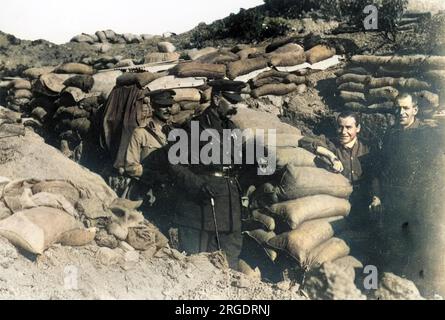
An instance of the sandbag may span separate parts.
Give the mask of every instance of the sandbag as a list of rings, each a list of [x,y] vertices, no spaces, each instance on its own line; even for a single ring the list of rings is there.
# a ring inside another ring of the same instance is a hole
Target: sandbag
[[[87,117],[91,114],[89,112],[76,106],[73,106],[69,107],[59,107],[54,115],[54,118],[58,118],[59,116],[64,114],[69,115],[70,118],[80,118]]]
[[[80,101],[84,99],[86,96],[84,92],[80,89],[75,87],[67,87],[61,92],[60,96],[60,100],[61,104],[72,106],[76,104]]]
[[[272,239],[276,237],[276,234],[272,231],[268,231],[270,232],[260,229],[256,229],[258,230],[246,231],[242,232],[242,233],[247,235],[256,241],[265,251],[268,256],[271,260],[271,261],[275,261],[277,257],[277,253],[276,251],[272,249],[267,247],[267,243]]]
[[[84,92],[89,92],[92,88],[94,84],[94,78],[90,75],[76,75],[74,76],[69,78],[63,82],[64,85],[68,87],[75,87],[80,89]]]
[[[246,48],[239,51],[237,53],[240,59],[248,59],[250,54],[257,54],[257,53],[261,54],[265,53],[265,47],[256,47],[252,48]]]
[[[174,89],[172,90],[176,93],[173,97],[173,98],[175,102],[188,101],[199,102],[201,99],[201,95],[199,90],[198,89],[190,88],[177,88],[179,89]]]
[[[298,143],[299,141],[302,137],[300,134],[296,133],[277,133],[275,136],[275,140],[273,141],[270,134],[267,134],[267,132],[265,132],[265,137],[260,141],[266,146],[274,146],[277,148],[294,148],[298,147]]]
[[[305,84],[306,82],[306,77],[304,76],[298,76],[294,74],[290,74],[285,77],[285,83],[294,83],[299,85],[301,84]]]
[[[34,86],[34,90],[41,93],[46,93],[54,95],[59,93],[65,88],[64,81],[68,79],[71,75],[49,73],[43,75],[36,81]]]
[[[205,84],[205,78],[193,77],[179,78],[172,75],[162,76],[154,80],[144,87],[149,89],[151,91],[171,89],[178,88],[188,88],[199,87]]]
[[[284,45],[283,45],[272,51],[274,53],[279,53],[296,52],[304,52],[304,48],[301,46],[295,43],[288,43]]]
[[[16,90],[14,93],[14,99],[32,99],[33,95],[31,91],[27,89],[19,89],[21,90]]]
[[[304,52],[300,51],[300,52],[296,51],[297,52],[295,52],[272,53],[267,55],[271,64],[272,65],[277,67],[280,66],[286,67],[287,66],[293,66],[301,64],[305,62],[306,61],[306,57]]]
[[[306,261],[311,251],[315,248],[329,239],[334,236],[334,231],[328,219],[319,219],[305,222],[296,229],[276,236],[267,241],[267,244],[273,248],[285,251],[302,265]]]
[[[306,61],[311,64],[313,64],[324,60],[330,58],[336,54],[336,49],[325,45],[318,45],[305,52],[306,56]]]
[[[154,80],[159,78],[163,75],[160,74],[148,72],[136,73],[127,72],[119,76],[116,80],[116,85],[121,86],[127,86],[136,84],[140,88],[142,88],[147,85]]]
[[[222,64],[208,64],[196,62],[191,62],[185,63],[180,64],[171,70],[171,73],[176,75],[179,77],[206,77],[212,79],[221,79],[225,77],[226,71],[226,66]]]
[[[108,41],[107,37],[104,31],[97,31],[95,34],[98,38],[101,43],[107,43]]]
[[[285,78],[290,74],[286,72],[281,72],[277,70],[273,69],[271,70],[265,71],[261,73],[254,78],[253,77],[252,81],[256,81],[261,79],[271,77]]]
[[[89,119],[85,118],[78,118],[73,120],[72,120],[70,124],[71,128],[75,130],[81,134],[82,136],[86,136],[89,132],[91,126],[91,122]]]
[[[93,73],[93,69],[91,66],[79,63],[67,63],[57,67],[54,71],[55,73],[70,74],[79,74],[92,75]]]
[[[366,101],[365,96],[362,92],[343,91],[340,91],[340,96],[343,100],[345,102],[360,102],[362,103]]]
[[[236,114],[231,116],[231,120],[237,128],[242,130],[246,129],[250,129],[254,131],[257,129],[262,129],[267,131],[269,129],[275,129],[277,134],[292,134],[301,136],[301,131],[297,128],[290,125],[282,122],[276,115],[262,111],[246,108],[238,108]]]
[[[96,235],[97,229],[93,227],[94,228],[90,228],[86,229],[82,227],[77,229],[70,230],[62,234],[59,239],[58,242],[59,243],[66,246],[84,246],[92,242],[94,239]]]
[[[60,194],[66,199],[75,207],[80,198],[80,193],[70,182],[61,180],[49,180],[47,181],[42,181],[37,183],[32,186],[31,191],[35,194],[43,192],[47,193]]]
[[[424,109],[437,108],[439,105],[439,95],[433,93],[425,90],[412,94],[417,98],[418,101],[418,105],[420,109]]]
[[[47,207],[38,207],[19,212],[1,221],[0,222],[0,235],[6,238],[13,244],[34,254],[41,254],[50,246],[58,241],[63,233],[75,229],[82,227],[80,223],[75,220],[72,216],[61,210]]]
[[[336,82],[338,85],[344,83],[349,82],[360,83],[367,84],[365,83],[369,82],[370,76],[364,75],[355,74],[351,74],[347,73],[349,74],[345,74],[336,79]]]
[[[351,62],[358,64],[380,66],[387,66],[392,68],[409,69],[419,69],[428,70],[441,69],[445,69],[445,57],[441,56],[410,55],[404,56],[378,56],[360,55],[356,55],[351,58]]]
[[[9,89],[20,90],[22,89],[27,90],[31,90],[31,82],[25,79],[14,79],[16,80],[12,80],[7,87]]]
[[[159,51],[159,52],[166,53],[170,53],[175,51],[176,49],[176,47],[171,43],[166,41],[162,41],[162,42],[157,43],[157,47]]]
[[[258,98],[265,95],[284,95],[292,92],[297,90],[298,86],[294,83],[290,83],[288,84],[268,84],[258,88],[254,89],[251,94],[253,98]]]
[[[172,116],[172,123],[180,126],[182,125],[190,119],[192,118],[195,112],[194,110],[184,110],[182,111],[181,111],[175,115]]]
[[[71,42],[85,43],[94,44],[95,42],[95,41],[90,35],[82,33],[82,34],[77,35],[73,37],[70,41]]]
[[[48,114],[46,110],[41,107],[37,107],[33,109],[31,113],[31,116],[38,120],[42,123],[46,120],[46,118],[47,114]]]
[[[329,195],[341,198],[348,198],[352,191],[352,187],[347,178],[340,174],[330,172],[322,168],[302,167],[287,165],[279,184],[280,192],[279,197],[283,200],[291,200],[314,195]]]
[[[223,64],[239,60],[239,56],[233,53],[225,51],[216,51],[218,52],[213,52],[202,56],[195,60],[201,63],[219,64]]]
[[[258,222],[262,224],[267,231],[274,231],[275,229],[275,222],[274,218],[268,215],[263,213],[260,210],[256,209],[258,210],[253,210],[248,220],[250,220]]]
[[[269,211],[283,219],[293,229],[295,229],[302,223],[309,220],[340,216],[345,217],[350,213],[351,206],[348,200],[326,195],[317,195],[313,196],[310,196],[274,204],[268,208]]]
[[[346,68],[345,68],[335,72],[335,75],[338,77],[342,76],[346,74],[366,75],[369,75],[369,71],[362,67],[348,67]]]
[[[307,270],[321,266],[323,263],[333,261],[345,257],[350,253],[350,249],[348,245],[342,240],[334,237],[321,244],[312,250],[309,254],[305,262],[302,263],[304,268]]]
[[[357,92],[361,92],[361,93],[365,92],[365,85],[361,83],[346,82],[344,83],[343,83],[338,86],[338,90],[342,91]]]
[[[108,71],[106,72],[102,72],[98,73],[93,76],[94,80],[94,84],[91,90],[91,92],[99,92],[104,100],[106,100],[114,87],[115,86],[117,77],[118,77],[123,73],[120,71]]]
[[[51,73],[54,71],[55,67],[51,66],[47,66],[45,67],[38,67],[26,69],[27,70],[23,71],[23,76],[30,79],[37,79],[42,75]]]
[[[268,77],[266,78],[262,78],[258,80],[253,80],[252,83],[253,88],[258,88],[265,85],[272,84],[279,84],[284,83],[284,78],[278,77]]]
[[[175,61],[179,60],[180,56],[180,54],[176,52],[163,53],[159,52],[150,52],[152,53],[147,53],[145,56],[145,63],[154,63],[158,62]]]
[[[393,100],[399,95],[399,91],[395,88],[393,87],[387,86],[385,87],[370,89],[368,95],[369,98],[375,101],[383,100],[384,99],[389,100]]]
[[[241,75],[244,75],[256,70],[262,69],[268,67],[268,64],[267,59],[263,58],[255,58],[253,59],[245,59],[232,62],[229,63],[227,69],[227,76],[232,80]]]
[[[276,154],[277,168],[283,168],[289,164],[296,166],[309,167],[315,167],[315,160],[316,156],[310,152],[302,148],[296,147],[286,147],[282,148],[276,148]]]
[[[368,106],[361,103],[355,102],[349,102],[344,104],[345,108],[346,108],[353,111],[364,112],[368,111],[375,112],[392,112],[394,109],[394,103],[391,101],[387,101],[385,102],[379,103],[368,105]]]
[[[181,110],[196,110],[200,108],[200,104],[199,102],[189,101],[182,101],[179,103],[180,109]]]
[[[196,60],[200,57],[217,51],[219,50],[213,47],[207,47],[205,48],[199,50],[195,49],[193,49],[188,51],[187,54],[191,61],[192,60]]]
[[[134,43],[138,43],[142,42],[142,37],[138,35],[130,33],[126,33],[122,34],[122,36],[123,40],[124,39],[126,43],[130,44]]]
[[[104,33],[108,41],[109,40],[111,42],[115,42],[117,37],[116,33],[112,30],[108,29],[109,30],[105,30]]]

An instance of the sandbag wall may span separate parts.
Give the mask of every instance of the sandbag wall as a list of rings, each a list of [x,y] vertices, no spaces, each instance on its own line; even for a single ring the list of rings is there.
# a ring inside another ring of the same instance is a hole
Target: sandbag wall
[[[418,99],[419,113],[422,118],[427,119],[433,118],[438,112],[444,108],[445,57],[439,56],[370,56],[358,55],[352,57],[350,63],[343,69],[337,72],[337,80],[339,95],[343,99],[345,108],[356,111],[368,113],[393,111],[395,97],[401,92],[411,93]]]
[[[145,40],[153,39],[154,35],[144,34],[141,35],[128,33],[120,34],[117,33],[112,30],[108,29],[109,30],[103,30],[97,31],[93,34],[82,33],[73,37],[69,42],[85,43],[90,44],[101,43],[124,44],[142,43]]]
[[[299,147],[298,144],[301,134],[298,129],[281,122],[276,116],[262,112],[249,109],[241,109],[232,119],[239,129],[276,129],[276,172],[268,178],[269,182],[257,186],[254,192],[250,194],[250,200],[249,217],[245,220],[246,229],[243,233],[257,242],[272,262],[286,260],[278,260],[280,253],[285,253],[296,261],[295,266],[304,272],[317,267],[328,261],[347,259],[356,267],[360,265],[359,261],[352,262],[353,258],[348,256],[350,250],[347,244],[341,239],[334,237],[336,233],[342,231],[344,224],[343,218],[348,215],[351,207],[348,198],[352,191],[352,187],[346,178],[340,174],[332,173],[320,166],[315,155]],[[271,142],[267,135],[264,139],[266,148]]]

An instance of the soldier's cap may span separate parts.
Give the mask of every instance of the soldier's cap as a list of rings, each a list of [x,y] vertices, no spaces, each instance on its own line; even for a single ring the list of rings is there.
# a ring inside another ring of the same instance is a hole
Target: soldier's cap
[[[146,96],[149,96],[151,101],[154,108],[159,107],[172,106],[175,102],[173,96],[176,94],[174,90],[170,90],[166,89],[168,90],[159,90],[151,91],[146,94]]]
[[[243,101],[243,99],[239,93],[233,92],[228,92],[224,91],[220,93],[222,94],[221,95],[231,103],[234,104],[236,104]]]
[[[245,86],[246,88],[246,83],[245,83],[241,81],[237,81],[225,79],[222,79],[218,80],[213,80],[208,82],[208,85],[212,87],[212,91],[215,92],[227,91],[236,92],[241,92],[241,91]]]

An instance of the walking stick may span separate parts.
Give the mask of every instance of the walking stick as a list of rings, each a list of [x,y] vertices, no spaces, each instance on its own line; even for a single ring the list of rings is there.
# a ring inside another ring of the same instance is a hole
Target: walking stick
[[[210,198],[212,210],[213,217],[214,221],[216,237],[218,250],[221,251],[220,241],[219,236],[217,225],[216,215],[215,208],[215,204],[213,196],[212,198]]]

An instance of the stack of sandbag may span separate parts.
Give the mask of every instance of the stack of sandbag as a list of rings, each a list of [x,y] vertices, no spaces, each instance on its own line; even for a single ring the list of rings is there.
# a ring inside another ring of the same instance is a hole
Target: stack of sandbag
[[[276,162],[275,171],[270,177],[269,182],[256,187],[255,191],[250,193],[250,214],[248,228],[243,233],[253,239],[262,247],[269,258],[274,261],[278,258],[280,252],[284,252],[297,261],[302,270],[306,270],[319,266],[325,262],[343,258],[349,254],[349,247],[344,241],[335,237],[336,232],[341,231],[343,218],[349,214],[350,208],[348,198],[352,191],[352,187],[347,179],[340,174],[333,173],[321,167],[315,155],[310,152],[298,147],[298,142],[301,137],[300,131],[296,128],[281,122],[279,118],[268,113],[245,108],[239,108],[237,114],[232,116],[232,120],[237,127],[244,130],[249,129],[258,133],[258,129],[264,130],[265,135],[261,138],[252,134],[244,134],[246,141],[262,139],[265,143],[268,159],[272,162],[271,152],[274,152]],[[276,129],[276,134],[274,139],[268,129]]]
[[[1,181],[0,206],[0,235],[11,241],[14,245],[34,254],[41,254],[53,244],[57,243],[74,246],[83,246],[93,241],[96,234],[96,228],[86,228],[81,221],[81,215],[78,211],[82,201],[80,191],[73,183],[63,180],[49,180],[23,179],[10,181],[7,177]]]
[[[313,157],[307,151],[297,148],[286,148],[283,154],[277,150],[277,157],[281,163],[288,162],[277,184],[273,185],[268,183],[258,188],[253,195],[251,219],[263,224],[263,229],[251,230],[244,232],[260,243],[267,252],[274,252],[275,258],[282,252],[296,260],[301,270],[306,271],[321,266],[324,262],[333,261],[346,257],[350,251],[349,246],[341,239],[334,236],[342,231],[343,225],[342,219],[349,214],[350,208],[348,198],[352,191],[350,184],[342,175],[329,172],[325,169],[316,167]],[[267,231],[267,237],[263,233]]]
[[[352,57],[350,63],[343,69],[337,72],[337,81],[339,93],[345,104],[345,108],[363,112],[389,112],[393,111],[395,97],[402,92],[411,93],[417,98],[420,115],[426,118],[432,117],[443,103],[443,90],[445,82],[445,56],[426,56],[420,55],[408,56],[374,56],[358,55]]]
[[[154,63],[170,61],[178,61],[180,57],[180,53],[176,52],[176,47],[171,43],[166,41],[162,41],[157,44],[158,50],[158,52],[150,52],[145,55],[145,63]]]
[[[93,68],[88,65],[80,63],[67,63],[52,68],[52,72],[42,74],[33,80],[32,90],[33,96],[28,113],[45,127],[57,134],[57,143],[64,154],[74,160],[79,161],[82,154],[82,141],[88,137],[97,112],[106,97],[107,92],[111,91],[117,76],[112,77],[112,81],[111,85],[106,85],[108,80],[105,72],[102,74],[93,74]],[[24,74],[31,74],[30,70],[26,70]]]
[[[119,55],[115,56],[103,55],[96,58],[90,57],[86,57],[81,60],[81,63],[91,66],[96,70],[103,70],[117,68],[127,67],[131,67],[135,65],[135,61],[136,60],[125,58]]]
[[[265,71],[259,74],[254,78],[250,80],[251,91],[250,95],[254,98],[258,98],[262,96],[269,95],[284,95],[288,94],[292,92],[296,92],[300,94],[304,93],[307,89],[307,81],[305,76],[299,76],[291,73],[285,72],[281,72],[274,69],[272,70]]]
[[[134,34],[130,33],[118,34],[112,30],[106,30],[102,31],[98,31],[94,34],[90,34],[82,33],[73,37],[70,42],[93,44],[100,43],[125,44],[140,43],[150,38],[146,35],[142,35]]]
[[[32,91],[31,90],[32,86],[31,81],[23,78],[14,78],[3,82],[3,86],[6,91],[6,101],[8,108],[18,112],[21,112],[26,109],[29,105],[33,97]]]

